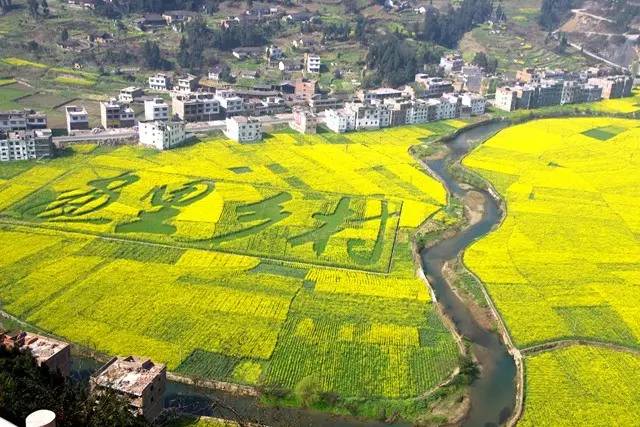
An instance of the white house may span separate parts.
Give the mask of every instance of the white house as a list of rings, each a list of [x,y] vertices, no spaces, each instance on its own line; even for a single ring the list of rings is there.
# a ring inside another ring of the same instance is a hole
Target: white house
[[[130,86],[132,87],[127,87],[122,89],[119,94],[118,99],[120,102],[129,104],[134,102],[135,98],[141,97],[144,93],[142,88],[136,87]]]
[[[320,73],[321,67],[321,59],[319,55],[311,54],[305,54],[305,68],[308,73]]]
[[[147,121],[139,122],[139,141],[141,145],[151,147],[160,150],[170,149],[183,143],[186,139],[185,123],[182,121],[171,121],[167,122],[154,120],[155,121]]]
[[[325,111],[325,123],[327,127],[331,130],[336,133],[343,133],[348,131],[352,129],[355,125],[355,117],[348,112],[342,109],[330,109]]]
[[[261,141],[263,136],[262,133],[262,123],[257,119],[252,117],[238,116],[233,117],[226,118],[226,131],[225,133],[227,137],[238,142],[250,142]]]
[[[215,93],[215,98],[219,103],[221,109],[227,117],[229,117],[240,114],[244,111],[244,103],[243,99],[236,94],[233,90],[220,90]]]
[[[70,105],[65,107],[65,111],[67,126],[67,131],[70,136],[74,130],[85,130],[89,129],[89,118],[88,113],[85,107],[72,106]]]
[[[484,97],[480,95],[472,93],[466,93],[462,95],[461,100],[462,105],[470,108],[471,112],[471,115],[480,115],[484,114],[485,110],[486,101]]]
[[[171,89],[171,78],[167,75],[163,73],[158,73],[153,76],[149,76],[148,83],[150,89],[158,91],[167,91]]]
[[[166,121],[170,119],[170,114],[169,105],[161,98],[155,98],[153,99],[144,101],[145,120],[150,121]]]

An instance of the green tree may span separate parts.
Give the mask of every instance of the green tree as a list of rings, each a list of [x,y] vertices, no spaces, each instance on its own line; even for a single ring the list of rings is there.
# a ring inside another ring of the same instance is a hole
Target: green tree
[[[46,408],[56,413],[58,426],[87,426],[94,427],[110,425],[128,427],[148,426],[144,418],[133,416],[128,409],[128,403],[113,393],[106,393],[90,397],[87,385],[73,382],[56,372],[50,372],[48,368],[38,366],[33,356],[28,352],[0,347],[0,416],[20,426],[29,414],[39,409]]]

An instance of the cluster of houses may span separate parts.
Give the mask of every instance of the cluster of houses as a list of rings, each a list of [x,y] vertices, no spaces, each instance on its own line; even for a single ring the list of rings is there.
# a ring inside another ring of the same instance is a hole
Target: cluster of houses
[[[426,89],[418,94],[410,86],[403,89],[382,88],[358,92],[358,102],[347,102],[343,108],[326,110],[325,121],[327,128],[337,133],[361,130],[373,129],[410,124],[418,124],[447,119],[464,118],[484,114],[486,102],[484,97],[474,92],[454,93],[451,82],[435,77],[431,78],[419,73],[416,77],[416,82],[421,84]]]
[[[90,379],[91,392],[97,398],[106,391],[113,392],[128,402],[130,410],[133,414],[142,416],[151,422],[157,418],[163,407],[163,398],[166,388],[166,369],[165,365],[155,363],[147,358],[140,358],[133,356],[114,357],[92,375]],[[0,346],[7,348],[17,348],[22,351],[29,352],[35,359],[38,366],[45,366],[52,372],[57,372],[64,376],[69,376],[71,369],[71,349],[70,344],[47,337],[27,332],[19,332],[14,334],[0,333]],[[1,426],[3,420],[0,418]]]
[[[29,109],[14,111],[0,112],[0,161],[34,160],[53,157],[54,151],[54,147],[52,141],[52,131],[47,128],[47,119],[46,115]]]
[[[611,99],[631,96],[633,85],[633,77],[629,75],[616,74],[609,70],[592,68],[580,73],[571,73],[560,70],[541,70],[529,68],[518,71],[515,84],[498,87],[495,96],[494,106],[500,110],[511,111],[518,109],[528,109],[560,105],[581,103],[598,101],[602,99]]]

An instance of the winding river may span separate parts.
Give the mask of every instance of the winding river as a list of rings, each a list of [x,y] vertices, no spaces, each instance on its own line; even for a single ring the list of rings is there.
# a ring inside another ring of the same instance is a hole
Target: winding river
[[[487,191],[474,189],[484,196],[484,210],[480,221],[421,253],[423,268],[445,313],[453,322],[458,332],[472,343],[472,350],[481,367],[481,375],[470,387],[471,410],[462,425],[472,427],[485,427],[503,425],[509,418],[514,408],[516,391],[515,387],[516,365],[497,333],[484,329],[475,319],[465,304],[456,295],[443,277],[442,268],[445,262],[455,259],[474,241],[490,232],[500,221],[503,213],[498,204]],[[349,416],[338,416],[322,412],[293,408],[278,408],[261,406],[255,397],[243,397],[220,391],[209,390],[170,381],[165,394],[165,407],[193,414],[245,420],[250,419],[272,426],[319,426],[358,427],[409,426],[407,423],[386,424],[376,420],[362,420]],[[483,140],[505,127],[506,123],[491,123],[464,131],[447,143],[450,150],[446,157],[426,162],[432,172],[443,182],[450,195],[462,198],[468,191],[449,172],[447,166],[458,161],[472,149],[475,141]],[[87,379],[100,365],[96,360],[77,356],[74,360],[74,375],[80,379]]]
[[[516,363],[497,333],[483,328],[475,319],[465,304],[453,291],[443,276],[442,269],[445,262],[456,259],[471,244],[491,231],[500,223],[503,213],[498,203],[486,190],[464,188],[450,173],[447,166],[461,160],[474,146],[474,142],[484,140],[505,127],[507,123],[491,123],[464,131],[447,143],[450,150],[445,158],[426,162],[432,172],[443,182],[450,196],[462,198],[470,191],[479,192],[483,197],[484,207],[480,221],[430,248],[422,251],[421,255],[423,268],[445,313],[453,322],[458,332],[472,343],[472,351],[480,365],[481,371],[480,377],[472,384],[470,392],[471,410],[462,425],[472,427],[497,426],[505,423],[510,417],[514,409],[516,392]]]

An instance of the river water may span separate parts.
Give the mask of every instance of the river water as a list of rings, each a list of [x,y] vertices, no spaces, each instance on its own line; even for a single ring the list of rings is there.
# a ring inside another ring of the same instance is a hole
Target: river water
[[[486,191],[478,190],[484,197],[484,212],[481,221],[421,253],[423,268],[446,315],[453,321],[458,332],[472,342],[472,350],[481,367],[481,375],[470,387],[471,410],[463,425],[471,427],[488,427],[503,424],[511,415],[515,402],[515,381],[516,369],[514,361],[496,333],[485,330],[477,323],[463,302],[455,295],[442,276],[441,270],[444,263],[455,258],[474,241],[490,232],[500,221],[502,213],[499,206]],[[276,427],[317,427],[329,426],[344,427],[359,427],[410,426],[403,422],[388,424],[373,420],[363,420],[348,416],[338,416],[316,411],[293,408],[278,408],[261,406],[255,397],[243,397],[169,381],[165,395],[165,407],[196,415],[205,415],[231,419],[250,420]],[[507,125],[494,123],[468,130],[447,143],[451,151],[444,159],[428,161],[429,167],[444,183],[449,193],[462,198],[468,190],[463,189],[447,170],[447,165],[458,160],[470,151],[471,142],[485,139]],[[75,357],[73,361],[73,373],[79,379],[86,380],[101,364],[91,358]]]
[[[472,189],[482,194],[484,201],[484,211],[480,221],[421,253],[423,268],[446,315],[451,318],[458,332],[472,343],[472,350],[481,367],[480,377],[472,384],[470,389],[471,409],[463,425],[470,427],[484,427],[501,425],[507,421],[511,414],[515,405],[516,384],[515,386],[516,368],[515,362],[497,333],[486,330],[475,320],[468,308],[454,293],[442,275],[442,268],[445,262],[456,259],[470,244],[488,233],[499,224],[503,213],[499,205],[486,190]],[[429,169],[441,179],[450,195],[463,198],[469,190],[462,188],[447,169],[447,165],[457,161],[467,154],[477,141],[484,140],[507,125],[503,123],[492,123],[465,131],[446,144],[451,152],[443,159],[427,161]]]

